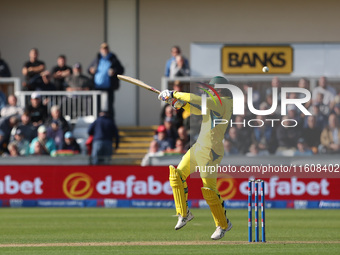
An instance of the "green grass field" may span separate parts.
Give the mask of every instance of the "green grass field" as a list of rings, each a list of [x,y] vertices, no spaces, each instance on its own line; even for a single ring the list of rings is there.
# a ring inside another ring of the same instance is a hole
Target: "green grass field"
[[[248,243],[247,228],[247,210],[228,210],[228,216],[233,224],[233,228],[221,241],[213,241],[209,239],[215,228],[210,211],[206,209],[192,209],[195,219],[182,229],[177,231],[173,229],[177,219],[173,215],[175,210],[165,209],[116,209],[94,208],[26,208],[1,208],[0,213],[0,254],[114,254],[277,254],[340,254],[340,210],[290,210],[266,209],[266,223],[267,243]]]

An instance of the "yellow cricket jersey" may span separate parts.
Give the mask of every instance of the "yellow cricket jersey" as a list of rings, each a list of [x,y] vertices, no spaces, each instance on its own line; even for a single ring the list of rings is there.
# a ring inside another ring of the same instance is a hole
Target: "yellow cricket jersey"
[[[224,135],[228,126],[232,114],[233,100],[228,97],[221,97],[222,106],[216,96],[215,97],[216,105],[212,98],[207,98],[207,114],[202,116],[202,121],[200,133],[196,143],[205,148],[209,148],[219,155],[224,155],[224,150],[223,143]],[[174,91],[173,96],[175,98],[187,102],[187,104],[182,108],[184,109],[192,114],[201,115],[201,108],[202,100],[200,96],[194,94]],[[227,120],[229,122],[226,124],[214,124],[214,120],[219,119]]]

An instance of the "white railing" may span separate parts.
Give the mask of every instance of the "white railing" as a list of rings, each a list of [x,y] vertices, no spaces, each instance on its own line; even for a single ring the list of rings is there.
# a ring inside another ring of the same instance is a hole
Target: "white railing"
[[[64,91],[41,91],[37,92],[41,95],[43,101],[47,101],[48,112],[53,105],[59,105],[61,108],[61,113],[66,119],[72,123],[76,122],[77,118],[87,116],[94,116],[96,119],[100,109],[104,109],[107,103],[107,93],[102,91],[74,91],[70,92]],[[33,91],[16,91],[15,94],[18,99],[18,103],[21,107],[25,108],[30,101],[30,97]],[[101,105],[97,104],[100,102]]]

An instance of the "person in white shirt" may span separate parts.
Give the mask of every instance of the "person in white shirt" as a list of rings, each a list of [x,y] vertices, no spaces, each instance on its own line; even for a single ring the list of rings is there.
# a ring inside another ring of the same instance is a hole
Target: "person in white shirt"
[[[332,87],[327,84],[327,78],[324,76],[323,76],[319,78],[319,83],[317,87],[315,88],[314,89],[312,93],[312,98],[313,102],[316,101],[317,101],[318,94],[323,94],[323,104],[328,105],[333,101],[336,95],[336,90]]]
[[[8,117],[14,115],[22,115],[23,113],[23,108],[17,106],[17,99],[15,95],[9,95],[7,99],[8,103],[6,106],[1,109],[1,117]]]

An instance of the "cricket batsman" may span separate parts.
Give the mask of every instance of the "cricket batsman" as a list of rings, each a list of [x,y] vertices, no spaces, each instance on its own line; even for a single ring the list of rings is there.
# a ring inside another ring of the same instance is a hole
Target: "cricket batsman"
[[[223,139],[228,125],[224,124],[216,125],[214,120],[219,119],[230,120],[232,113],[232,97],[229,89],[216,89],[217,94],[206,100],[207,113],[202,116],[202,122],[200,132],[197,141],[183,157],[177,168],[171,165],[169,166],[170,172],[169,180],[173,191],[174,200],[176,207],[176,213],[178,216],[178,221],[175,227],[175,231],[183,227],[194,218],[193,214],[189,211],[187,202],[188,196],[188,187],[186,181],[189,175],[195,171],[195,166],[206,167],[219,165],[224,155]],[[217,171],[200,171],[200,176],[203,183],[201,190],[204,198],[209,206],[217,228],[211,237],[214,241],[220,239],[233,227],[226,215],[226,211],[224,206],[224,202],[217,189]],[[159,94],[158,99],[167,102],[177,109],[182,108],[192,114],[201,115],[202,100],[200,96],[194,94],[174,91],[164,90]],[[222,84],[229,84],[228,80],[220,76],[215,76],[209,83],[209,85]]]

